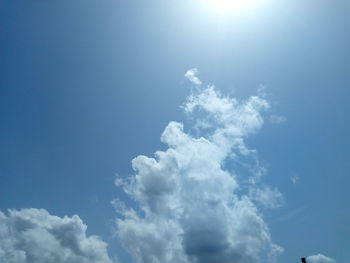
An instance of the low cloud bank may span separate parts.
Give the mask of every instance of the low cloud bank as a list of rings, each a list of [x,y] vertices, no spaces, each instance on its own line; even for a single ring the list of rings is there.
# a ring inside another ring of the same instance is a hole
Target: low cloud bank
[[[120,215],[117,221],[117,233],[124,247],[132,256],[135,262],[148,263],[248,263],[271,261],[284,250],[272,242],[269,229],[263,218],[262,210],[279,206],[283,198],[278,190],[260,183],[263,167],[254,167],[254,173],[248,172],[243,180],[239,180],[235,171],[226,167],[227,160],[232,163],[240,163],[240,157],[256,159],[256,151],[249,149],[245,144],[245,138],[251,134],[258,132],[264,122],[263,113],[270,105],[263,97],[253,96],[243,101],[224,96],[213,86],[202,88],[195,68],[187,72],[185,76],[196,86],[196,90],[188,97],[186,102],[182,107],[184,111],[193,121],[193,126],[186,131],[182,123],[172,121],[168,124],[160,138],[169,148],[164,151],[156,151],[154,158],[141,155],[132,160],[132,164],[135,174],[126,180],[119,178],[115,182],[140,206],[136,209],[128,207],[120,200],[114,200],[113,204]]]
[[[9,210],[8,215],[0,212],[0,262],[13,263],[45,263],[49,262],[60,263],[112,263],[107,253],[107,245],[96,236],[86,236],[86,231],[87,227],[78,216],[68,217],[66,216],[62,218],[51,215],[44,209],[32,209],[14,210]]]

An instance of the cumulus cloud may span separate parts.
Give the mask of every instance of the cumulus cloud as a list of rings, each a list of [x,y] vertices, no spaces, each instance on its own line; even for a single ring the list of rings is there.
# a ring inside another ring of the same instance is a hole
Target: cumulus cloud
[[[196,76],[199,72],[197,68],[193,68],[189,70],[185,73],[185,77],[192,83],[196,85],[201,85],[202,83],[200,79]]]
[[[315,254],[317,255],[314,255],[307,257],[307,262],[310,263],[335,263],[337,262],[333,259],[324,255],[320,254]]]
[[[191,132],[191,127],[186,131],[184,125],[178,122],[170,122],[161,136],[161,141],[169,147],[164,151],[156,151],[154,158],[141,155],[132,160],[132,164],[135,174],[126,180],[118,179],[115,184],[120,187],[138,204],[137,208],[128,207],[119,200],[114,200],[113,204],[120,215],[117,220],[117,233],[124,247],[132,256],[136,263],[252,263],[271,260],[284,250],[273,242],[268,227],[259,208],[261,204],[268,208],[278,206],[281,195],[275,188],[260,187],[256,180],[246,180],[250,186],[243,185],[234,171],[227,169],[226,164],[228,159],[232,162],[239,162],[239,156],[256,158],[255,150],[248,150],[245,144],[245,138],[250,134],[257,132],[264,123],[263,113],[269,106],[269,102],[258,96],[253,96],[243,101],[223,96],[213,85],[199,90],[189,96],[183,107],[186,114],[190,115],[199,131],[195,137]],[[191,69],[186,74],[189,79],[193,78],[196,72]],[[201,80],[194,79],[198,84]]]
[[[107,245],[96,236],[86,236],[86,231],[87,227],[78,216],[68,217],[66,216],[62,218],[51,215],[44,209],[33,209],[13,210],[9,210],[8,214],[0,213],[0,262],[13,263],[42,263],[46,262],[65,263],[112,263],[107,253],[106,249]]]

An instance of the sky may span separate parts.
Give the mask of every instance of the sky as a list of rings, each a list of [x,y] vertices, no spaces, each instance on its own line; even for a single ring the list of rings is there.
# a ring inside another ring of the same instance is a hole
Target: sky
[[[0,262],[19,263],[45,262],[60,263],[230,263],[300,262],[300,257],[307,257],[307,263],[347,263],[350,257],[350,190],[350,88],[350,2],[345,0],[260,0],[242,1],[232,6],[221,0],[0,0]]]

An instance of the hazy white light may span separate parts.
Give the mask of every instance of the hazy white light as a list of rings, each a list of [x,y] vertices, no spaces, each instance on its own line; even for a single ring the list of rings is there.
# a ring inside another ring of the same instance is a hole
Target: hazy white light
[[[215,11],[222,13],[230,13],[234,11],[239,11],[243,9],[249,8],[254,6],[260,0],[207,0],[210,7],[211,8],[215,9]]]

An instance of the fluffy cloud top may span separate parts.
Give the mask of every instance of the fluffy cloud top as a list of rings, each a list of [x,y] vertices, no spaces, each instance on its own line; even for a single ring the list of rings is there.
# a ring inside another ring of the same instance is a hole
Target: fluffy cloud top
[[[50,262],[55,263],[112,263],[108,256],[106,248],[108,246],[96,236],[86,236],[86,226],[78,216],[60,218],[60,217],[50,215],[46,210],[40,209],[25,209],[21,210],[9,210],[8,216],[0,211],[0,262],[13,263],[46,263]]]
[[[154,158],[141,155],[132,160],[132,166],[136,173],[126,181],[117,180],[117,185],[123,188],[126,193],[140,205],[137,209],[127,208],[119,199],[113,202],[121,216],[117,220],[118,235],[127,251],[131,254],[135,262],[148,263],[249,263],[264,261],[272,258],[282,252],[282,248],[272,242],[268,227],[259,209],[261,203],[266,207],[276,207],[281,196],[277,190],[266,187],[259,187],[255,181],[244,188],[237,179],[234,171],[230,171],[225,168],[225,161],[232,156],[242,155],[249,156],[255,151],[248,150],[244,143],[244,138],[250,134],[258,131],[264,122],[262,112],[270,106],[262,97],[253,96],[245,101],[241,101],[221,95],[214,86],[197,91],[189,97],[183,108],[186,113],[192,116],[201,135],[195,137],[184,129],[183,124],[171,121],[162,133],[161,141],[170,147],[164,151],[157,151]],[[190,69],[185,75],[198,83],[202,83],[194,79]],[[234,157],[233,162],[239,161]]]
[[[318,255],[314,255],[307,257],[307,262],[310,263],[336,263],[335,259],[334,261],[333,259],[321,254],[316,254]]]

